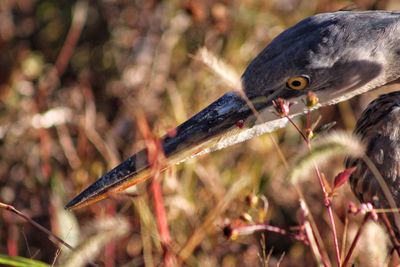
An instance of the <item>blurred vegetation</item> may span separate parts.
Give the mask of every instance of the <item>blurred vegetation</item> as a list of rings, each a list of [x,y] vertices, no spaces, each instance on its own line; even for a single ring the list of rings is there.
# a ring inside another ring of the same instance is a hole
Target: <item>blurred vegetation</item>
[[[105,172],[144,145],[136,126],[136,115],[145,114],[156,134],[160,135],[187,119],[227,90],[221,81],[193,57],[198,49],[204,46],[234,67],[240,73],[265,45],[283,30],[305,17],[322,12],[335,11],[355,4],[361,9],[400,9],[398,0],[362,0],[356,1],[306,0],[263,1],[185,0],[158,1],[152,0],[55,1],[45,0],[0,0],[0,200],[14,206],[74,246],[85,240],[92,229],[98,229],[108,241],[98,245],[92,261],[105,266],[156,266],[162,262],[162,250],[158,237],[151,199],[144,184],[137,188],[137,197],[117,197],[74,212],[65,212],[62,205]],[[290,238],[271,233],[241,237],[237,241],[227,240],[222,231],[225,221],[236,219],[250,208],[245,198],[253,194],[267,196],[269,205],[265,220],[286,230],[298,224],[299,198],[294,189],[285,183],[287,170],[269,136],[263,136],[242,144],[190,161],[165,172],[162,181],[173,251],[188,253],[184,266],[261,266],[261,242],[265,244],[270,266],[275,266],[282,257],[281,266],[313,266],[314,260],[310,248]],[[4,254],[35,259],[50,264],[66,261],[68,250],[56,247],[46,235],[7,211],[0,211],[0,251]],[[361,109],[378,93],[374,92],[334,107],[328,107],[320,111],[324,122],[337,121],[337,127],[351,131]],[[315,177],[311,176],[303,182],[309,207],[323,236],[329,236],[328,222]],[[291,126],[273,134],[289,164],[303,145],[300,136]],[[95,224],[120,214],[131,229],[117,232],[113,235]],[[347,185],[334,200],[338,222],[344,222],[346,204],[352,196]],[[321,168],[327,177],[333,177],[343,169],[341,156]],[[329,252],[333,252],[331,239],[324,240]]]

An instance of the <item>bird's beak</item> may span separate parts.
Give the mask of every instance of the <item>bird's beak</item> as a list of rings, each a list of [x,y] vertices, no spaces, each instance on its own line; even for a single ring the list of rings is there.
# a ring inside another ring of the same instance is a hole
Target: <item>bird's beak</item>
[[[252,102],[243,98],[237,92],[229,92],[224,95],[194,116],[176,128],[174,135],[167,135],[161,139],[161,145],[165,158],[165,164],[161,167],[164,169],[174,164],[178,163],[199,153],[216,142],[223,138],[228,134],[247,126],[252,123],[253,112],[266,107],[270,102],[252,100]],[[122,191],[128,187],[137,184],[151,177],[151,164],[149,158],[149,150],[145,149],[135,154],[101,177],[68,203],[65,207],[67,209],[73,209],[85,206],[93,203],[105,198],[111,194]]]

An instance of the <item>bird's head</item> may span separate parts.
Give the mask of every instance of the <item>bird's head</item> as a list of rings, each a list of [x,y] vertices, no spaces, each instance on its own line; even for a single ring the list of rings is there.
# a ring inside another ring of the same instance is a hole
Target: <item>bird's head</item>
[[[246,94],[250,99],[264,97],[269,101],[278,97],[289,99],[296,98],[303,95],[308,91],[313,91],[319,96],[322,105],[336,103],[393,81],[400,77],[400,13],[375,11],[363,12],[352,12],[344,11],[340,12],[321,14],[305,19],[282,33],[271,42],[250,64],[243,74],[242,79]]]

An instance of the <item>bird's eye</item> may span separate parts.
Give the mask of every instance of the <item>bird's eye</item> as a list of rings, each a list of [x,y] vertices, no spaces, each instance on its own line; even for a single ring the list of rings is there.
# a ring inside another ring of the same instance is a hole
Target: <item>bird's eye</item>
[[[309,77],[304,75],[305,76],[295,76],[288,79],[286,85],[289,88],[295,90],[302,90],[308,86],[310,81]]]

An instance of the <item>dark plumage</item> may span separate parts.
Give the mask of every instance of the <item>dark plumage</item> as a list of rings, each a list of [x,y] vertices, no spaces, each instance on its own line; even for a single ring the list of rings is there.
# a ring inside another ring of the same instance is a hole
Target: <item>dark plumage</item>
[[[400,207],[400,91],[382,95],[375,100],[371,102],[361,116],[357,123],[354,133],[359,136],[366,146],[366,155],[373,163],[379,171],[385,182],[396,207]],[[345,166],[349,167],[356,166],[357,168],[350,178],[350,184],[354,193],[361,202],[365,203],[370,202],[377,208],[394,208],[390,203],[381,186],[378,180],[363,159],[348,159]],[[400,242],[400,231],[395,223],[393,213],[388,215],[397,238]]]

